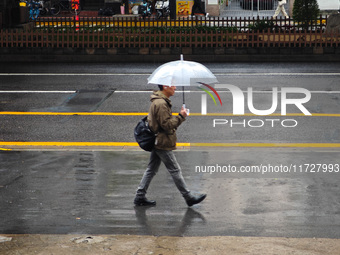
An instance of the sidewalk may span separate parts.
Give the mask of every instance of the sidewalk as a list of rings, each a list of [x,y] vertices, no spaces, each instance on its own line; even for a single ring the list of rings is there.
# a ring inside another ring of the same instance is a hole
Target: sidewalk
[[[229,178],[217,175],[190,172],[190,166],[199,165],[210,165],[214,162],[224,161],[225,154],[236,162],[242,162],[246,153],[248,164],[255,165],[258,160],[267,157],[273,158],[273,164],[280,159],[289,159],[293,153],[297,162],[307,158],[317,159],[319,163],[330,158],[330,151],[280,150],[268,156],[268,150],[245,151],[243,155],[239,150],[230,149],[226,151],[183,151],[177,154],[179,160],[187,170],[183,174],[193,191],[206,191],[208,196],[204,203],[188,209],[182,198],[169,180],[169,176],[165,169],[160,169],[155,180],[150,187],[151,198],[157,200],[157,207],[134,207],[132,203],[136,187],[144,171],[141,166],[147,163],[150,154],[139,151],[62,151],[32,151],[6,152],[0,178],[0,218],[3,219],[0,226],[0,255],[18,254],[33,255],[97,255],[106,254],[129,255],[161,255],[236,255],[241,254],[264,255],[332,255],[339,254],[340,247],[339,232],[338,207],[335,203],[339,189],[337,179],[331,176],[320,178],[285,178],[281,176],[261,178]]]
[[[332,255],[339,254],[340,246],[340,241],[336,239],[321,239],[317,238],[309,239],[283,238],[249,237],[225,237],[221,236],[195,237],[143,236],[129,235],[102,235],[98,236],[82,235],[0,235],[0,254],[5,255],[15,254],[36,255],[43,255],[47,254],[60,255],[70,254],[77,255],[110,254],[129,255],[133,254],[146,255],[173,255],[177,254],[184,255],[201,255],[205,254],[214,255],[236,255],[241,254],[264,255],[283,255],[287,254],[302,255]],[[12,237],[11,241],[3,242],[4,237]]]

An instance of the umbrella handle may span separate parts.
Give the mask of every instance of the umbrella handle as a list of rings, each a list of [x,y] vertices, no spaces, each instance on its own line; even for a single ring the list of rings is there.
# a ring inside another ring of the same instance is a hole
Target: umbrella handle
[[[186,107],[186,105],[184,104],[182,105],[184,109],[186,109],[187,113],[188,117],[190,114],[190,110],[187,108]]]
[[[183,96],[183,105],[185,105],[185,99],[184,86],[182,86],[183,94],[182,92]]]
[[[183,91],[183,108],[187,110],[187,114],[189,117],[190,111],[190,110],[186,108],[185,99],[184,86],[182,87]]]

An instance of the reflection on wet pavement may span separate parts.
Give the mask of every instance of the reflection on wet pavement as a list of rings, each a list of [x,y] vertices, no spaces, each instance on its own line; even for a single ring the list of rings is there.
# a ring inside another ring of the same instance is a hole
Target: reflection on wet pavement
[[[206,166],[231,164],[236,166],[262,164],[291,164],[316,159],[320,162],[336,163],[340,153],[335,150],[324,152],[279,150],[270,152],[258,149],[251,151],[247,150],[205,151],[187,151],[175,152],[182,168],[184,177],[193,192],[205,192],[209,195],[204,202],[191,208],[187,206],[163,165],[150,186],[147,197],[157,201],[157,207],[134,207],[133,200],[138,184],[148,162],[149,153],[138,151],[42,151],[0,151],[0,233],[7,234],[39,233],[44,234],[131,234],[154,235],[191,236],[222,235],[308,237],[318,237],[339,238],[340,223],[339,174],[261,175],[254,176],[240,175],[199,173],[195,171],[195,166]]]

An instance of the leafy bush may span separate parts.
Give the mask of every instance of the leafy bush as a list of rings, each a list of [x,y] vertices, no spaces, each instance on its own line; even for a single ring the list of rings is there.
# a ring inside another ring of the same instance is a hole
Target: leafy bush
[[[295,0],[293,8],[293,17],[294,21],[301,23],[301,24],[304,29],[308,29],[309,25],[309,24],[313,24],[317,19],[320,14],[319,6],[318,5],[317,0]]]
[[[275,26],[273,21],[269,20],[259,20],[255,22],[254,23],[249,25],[249,29],[252,31],[257,31],[261,32],[270,30],[271,31],[275,29]]]

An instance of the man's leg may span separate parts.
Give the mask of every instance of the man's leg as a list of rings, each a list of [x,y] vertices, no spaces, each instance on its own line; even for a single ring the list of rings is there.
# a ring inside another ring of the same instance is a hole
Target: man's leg
[[[283,17],[289,18],[289,17],[285,10],[284,5],[283,4],[281,8],[282,14],[285,16]]]
[[[199,203],[205,199],[206,195],[207,194],[202,194],[198,196],[193,196],[188,188],[182,175],[182,173],[181,169],[173,152],[174,151],[156,150],[156,152],[161,159],[164,164],[171,175],[174,181],[176,186],[186,201],[189,207],[190,206]]]
[[[194,16],[194,11],[196,10],[197,6],[197,5],[194,1],[193,7],[192,5],[191,16]]]
[[[206,15],[206,11],[205,13],[201,6],[201,3],[200,3],[196,6],[198,6],[198,11],[203,14],[204,14],[205,17]]]
[[[278,6],[274,14],[273,18],[276,18],[279,14],[281,9],[279,5]]]
[[[153,178],[156,174],[158,171],[161,161],[161,160],[155,151],[154,149],[151,153],[149,163],[147,168],[143,176],[139,185],[136,193],[135,204],[138,205],[149,205],[156,204],[155,201],[150,201],[146,200],[145,196],[147,192],[147,190]],[[149,201],[152,204],[148,204]]]
[[[176,186],[185,199],[190,193],[190,190],[188,190],[187,186],[184,179],[182,175],[181,169],[179,165],[173,152],[173,151],[160,150],[156,150],[157,154],[165,165],[172,177]]]

